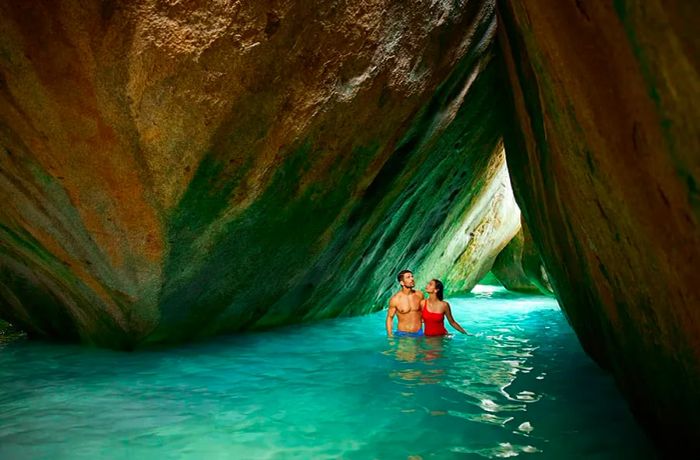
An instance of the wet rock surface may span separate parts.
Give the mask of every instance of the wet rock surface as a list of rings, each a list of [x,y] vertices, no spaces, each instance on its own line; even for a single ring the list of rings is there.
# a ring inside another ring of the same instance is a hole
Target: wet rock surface
[[[492,266],[491,271],[498,281],[508,290],[525,293],[553,295],[551,284],[543,264],[526,227],[521,227],[518,232],[497,256]]]
[[[491,52],[496,23],[494,3],[354,2],[348,4],[289,2],[153,2],[0,2],[0,189],[6,202],[0,211],[0,315],[33,334],[126,349],[150,342],[175,342],[213,334],[374,310],[384,305],[397,271],[410,266],[424,280],[444,275],[457,266],[481,272],[516,230],[490,198],[507,199],[500,185],[505,174],[501,138],[501,92],[494,90],[495,71]],[[453,292],[469,289],[476,281],[453,274],[447,284]]]
[[[697,126],[699,118],[698,38],[693,21],[700,11],[694,2],[540,2],[500,2],[499,40],[503,53],[515,110],[514,123],[508,123],[505,137],[509,169],[516,198],[563,308],[585,349],[600,363],[612,371],[635,412],[655,438],[670,445],[688,445],[700,431],[697,415],[700,410],[700,297],[697,269],[700,258],[700,197],[697,186],[700,175],[700,139]]]

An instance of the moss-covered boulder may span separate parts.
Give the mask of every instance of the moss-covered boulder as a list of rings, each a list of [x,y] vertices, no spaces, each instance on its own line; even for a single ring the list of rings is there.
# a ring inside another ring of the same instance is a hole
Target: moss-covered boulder
[[[507,244],[517,233],[520,223],[520,213],[514,198],[508,175],[505,159],[505,152],[501,151],[493,160],[494,164],[492,172],[483,176],[479,182],[470,184],[472,200],[462,218],[448,221],[444,227],[450,231],[438,244],[430,244],[431,255],[423,266],[431,273],[444,274],[441,278],[445,285],[446,295],[469,292],[491,269],[499,253],[503,251]]]
[[[496,24],[493,2],[477,1],[460,8],[450,3],[402,2],[210,2],[3,2],[0,7],[0,189],[5,199],[0,212],[0,314],[34,335],[126,348],[154,342],[178,341],[219,333],[346,314],[358,314],[382,307],[391,289],[396,270],[411,266],[422,281],[448,275],[453,290],[467,290],[471,282],[450,270],[457,264],[479,273],[483,255],[493,258],[513,233],[490,198],[505,196],[500,184],[505,174],[500,132],[502,96],[493,86],[496,73],[491,51]]]
[[[499,36],[515,107],[514,123],[505,123],[508,164],[516,198],[564,310],[585,349],[601,364],[612,370],[632,408],[652,436],[675,446],[691,446],[700,430],[700,280],[698,273],[700,258],[700,130],[700,83],[698,55],[700,40],[696,23],[700,11],[698,2],[648,0],[643,2],[623,1],[608,2],[565,2],[511,1],[499,3]]]

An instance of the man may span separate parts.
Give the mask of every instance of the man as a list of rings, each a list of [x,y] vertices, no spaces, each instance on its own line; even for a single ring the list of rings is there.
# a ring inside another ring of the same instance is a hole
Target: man
[[[410,270],[402,270],[397,276],[398,281],[401,286],[401,291],[393,295],[389,303],[389,307],[386,320],[386,329],[388,337],[393,337],[393,317],[398,314],[398,324],[396,336],[418,336],[422,335],[422,327],[420,302],[424,299],[424,294],[420,291],[415,290],[415,282],[413,274]]]

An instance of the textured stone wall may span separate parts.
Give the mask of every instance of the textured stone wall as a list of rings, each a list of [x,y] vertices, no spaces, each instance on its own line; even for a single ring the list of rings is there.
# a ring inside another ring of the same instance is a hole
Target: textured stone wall
[[[449,275],[455,265],[483,272],[481,259],[492,260],[517,227],[489,198],[508,199],[501,185],[505,173],[500,135],[502,94],[495,90],[491,48],[496,26],[494,2],[359,1],[355,2],[125,1],[41,0],[29,2],[0,1],[0,190],[4,203],[0,211],[0,316],[25,328],[30,334],[125,348],[149,342],[178,341],[218,333],[373,310],[384,305],[396,271],[411,266],[421,281]],[[453,292],[468,289],[473,281],[450,275],[448,283]]]
[[[494,261],[491,272],[502,285],[509,290],[523,293],[553,295],[553,291],[546,271],[526,226],[523,226],[498,255]]]
[[[578,2],[512,1],[499,3],[499,34],[515,108],[514,123],[505,123],[508,164],[516,198],[565,312],[584,347],[599,363],[611,369],[636,414],[658,440],[669,442],[691,442],[700,431],[700,307],[700,193],[700,135],[697,124],[700,119],[699,37],[696,22],[700,12],[697,2],[651,1]]]

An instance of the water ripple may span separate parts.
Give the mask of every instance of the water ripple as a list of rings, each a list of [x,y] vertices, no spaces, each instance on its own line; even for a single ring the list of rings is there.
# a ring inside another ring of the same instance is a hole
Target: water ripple
[[[462,458],[469,457],[501,458],[536,454],[537,458],[570,458],[593,452],[597,458],[649,458],[650,448],[631,418],[609,377],[601,373],[584,355],[553,300],[547,298],[519,296],[487,288],[468,298],[451,299],[456,318],[475,335],[440,338],[385,338],[382,313],[359,318],[342,319],[254,334],[245,334],[177,348],[128,354],[63,345],[51,345],[21,341],[0,345],[0,458],[203,458],[274,459],[301,458],[394,459]]]

